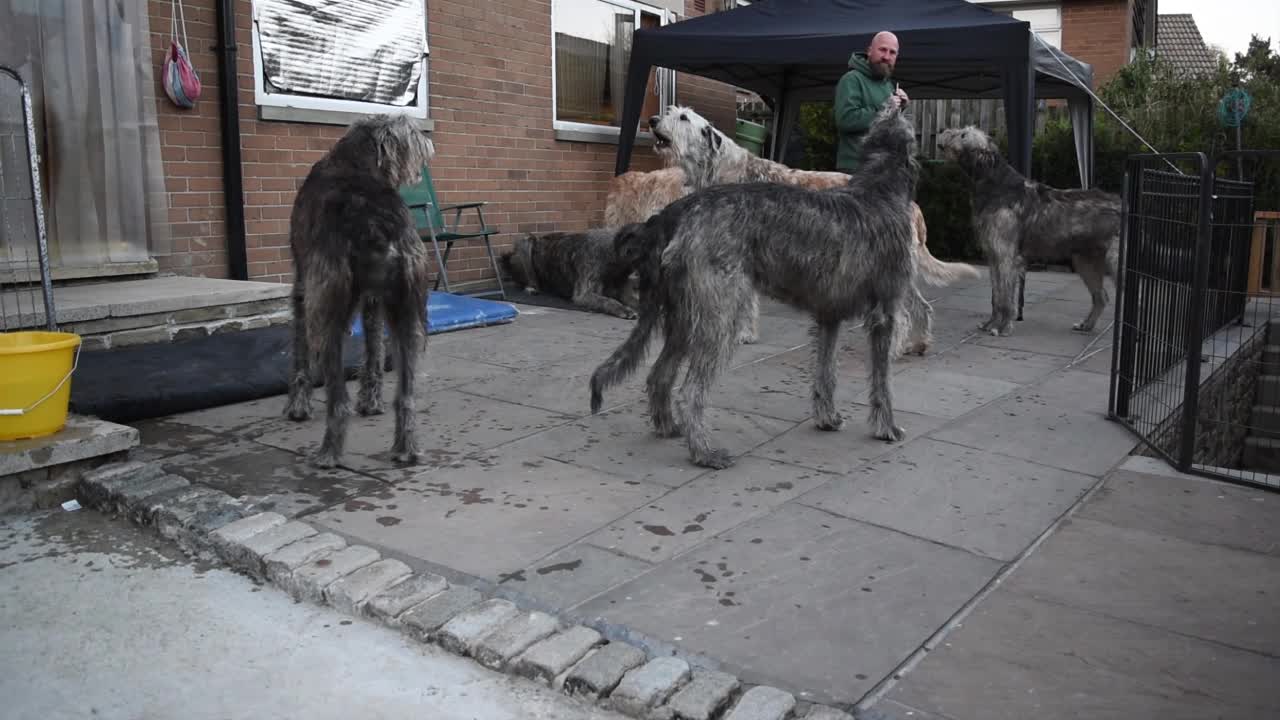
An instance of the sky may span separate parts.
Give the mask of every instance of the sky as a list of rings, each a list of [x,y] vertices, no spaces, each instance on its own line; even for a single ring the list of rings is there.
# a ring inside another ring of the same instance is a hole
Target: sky
[[[1264,38],[1270,36],[1272,49],[1280,52],[1280,1],[1274,0],[1158,0],[1158,13],[1163,14],[1190,13],[1206,43],[1223,49],[1231,60],[1236,52],[1242,52],[1247,48],[1251,35],[1255,33]]]

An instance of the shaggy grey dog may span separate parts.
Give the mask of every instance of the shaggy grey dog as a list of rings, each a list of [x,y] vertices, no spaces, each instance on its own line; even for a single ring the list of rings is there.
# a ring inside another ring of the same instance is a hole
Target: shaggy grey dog
[[[813,388],[815,421],[819,429],[835,431],[844,423],[835,406],[835,357],[841,323],[853,317],[864,317],[870,343],[870,421],[876,437],[892,442],[904,438],[904,431],[894,423],[890,383],[891,345],[897,312],[911,289],[914,278],[911,200],[918,171],[912,156],[914,128],[891,104],[883,110],[867,134],[864,147],[867,160],[845,186],[820,191],[770,182],[710,186],[676,201],[648,221],[639,233],[619,233],[619,255],[627,257],[629,248],[649,253],[638,265],[644,299],[638,321],[629,338],[593,373],[590,384],[592,413],[600,411],[604,391],[634,371],[643,358],[650,335],[661,324],[665,344],[647,380],[651,421],[660,437],[685,435],[693,463],[721,469],[733,462],[725,450],[712,447],[703,419],[707,393],[733,350],[744,319],[742,310],[758,291],[811,313],[816,323],[816,370]],[[681,361],[689,360],[680,412],[672,405],[672,390]]]
[[[681,168],[693,191],[720,184],[763,181],[779,183],[817,190],[848,185],[850,177],[844,173],[795,169],[752,154],[717,129],[706,119],[691,109],[683,106],[668,106],[662,114],[649,119],[650,128],[654,135],[656,151],[667,161]],[[978,271],[969,264],[942,262],[930,254],[927,244],[927,228],[922,210],[912,201],[912,221],[916,242],[912,245],[919,267],[919,277],[934,286],[946,286],[960,279],[980,277]],[[900,310],[899,325],[894,341],[894,355],[911,352],[923,354],[931,342],[932,308],[918,289],[914,288]],[[750,343],[758,339],[758,299],[754,296],[744,310],[748,315],[739,340]]]
[[[634,296],[631,265],[618,260],[613,249],[616,232],[629,229],[625,227],[620,229],[590,229],[584,232],[552,232],[539,235],[529,234],[517,240],[510,251],[503,255],[503,261],[512,277],[530,292],[545,292],[569,300],[586,309],[629,319],[637,317],[634,308],[639,303]]]
[[[1087,316],[1072,329],[1091,333],[1108,300],[1103,278],[1115,279],[1121,223],[1121,201],[1118,195],[1096,190],[1059,190],[1024,177],[1010,166],[1000,153],[999,146],[978,128],[945,129],[938,137],[938,146],[945,158],[957,162],[974,183],[972,198],[975,231],[988,258],[991,270],[992,314],[980,327],[994,335],[1010,335],[1014,316],[1015,292],[1019,298],[1017,316],[1021,319],[1021,301],[1027,256],[1048,261],[1071,261],[1089,291],[1093,303]]]
[[[365,350],[356,409],[362,416],[383,413],[382,380],[384,358],[383,323],[384,315],[395,344],[398,387],[395,399],[395,432],[391,450],[394,461],[415,464],[420,456],[415,433],[414,382],[417,359],[425,344],[428,261],[413,220],[397,188],[420,180],[424,166],[434,154],[433,144],[408,117],[382,115],[359,119],[311,169],[295,198],[290,219],[290,242],[295,271],[292,296],[293,320],[293,365],[286,415],[297,422],[310,417],[313,382],[309,364],[316,360],[327,392],[327,422],[323,442],[310,461],[318,467],[334,467],[342,456],[350,410],[342,360],[343,343],[356,311],[361,310]]]

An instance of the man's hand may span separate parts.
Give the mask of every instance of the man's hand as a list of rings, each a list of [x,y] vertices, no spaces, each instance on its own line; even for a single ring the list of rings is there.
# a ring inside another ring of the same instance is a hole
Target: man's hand
[[[908,104],[909,100],[908,94],[899,87],[896,88],[893,96],[895,105],[895,107],[900,109]]]

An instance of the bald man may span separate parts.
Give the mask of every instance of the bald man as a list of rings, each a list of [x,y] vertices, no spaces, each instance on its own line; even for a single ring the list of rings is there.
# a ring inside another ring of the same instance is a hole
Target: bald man
[[[898,55],[898,40],[892,32],[882,31],[874,36],[865,52],[854,52],[848,63],[850,69],[837,84],[833,109],[838,136],[836,168],[849,174],[860,164],[860,146],[863,137],[886,100],[891,97],[899,108],[909,100],[906,93],[897,88],[892,76]]]

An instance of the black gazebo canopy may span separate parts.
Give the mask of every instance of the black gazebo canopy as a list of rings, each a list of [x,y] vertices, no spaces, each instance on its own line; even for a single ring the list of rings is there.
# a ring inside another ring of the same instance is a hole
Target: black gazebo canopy
[[[620,175],[629,165],[650,68],[657,66],[729,83],[761,94],[774,110],[774,154],[778,153],[793,124],[801,100],[830,99],[852,52],[864,49],[877,31],[890,30],[900,39],[900,56],[893,75],[911,98],[1004,98],[1011,164],[1025,174],[1029,174],[1036,98],[1063,98],[1069,101],[1083,186],[1090,185],[1092,174],[1092,67],[1042,42],[1030,32],[1029,24],[963,0],[759,0],[751,5],[678,22],[661,28],[634,31],[615,169]]]

